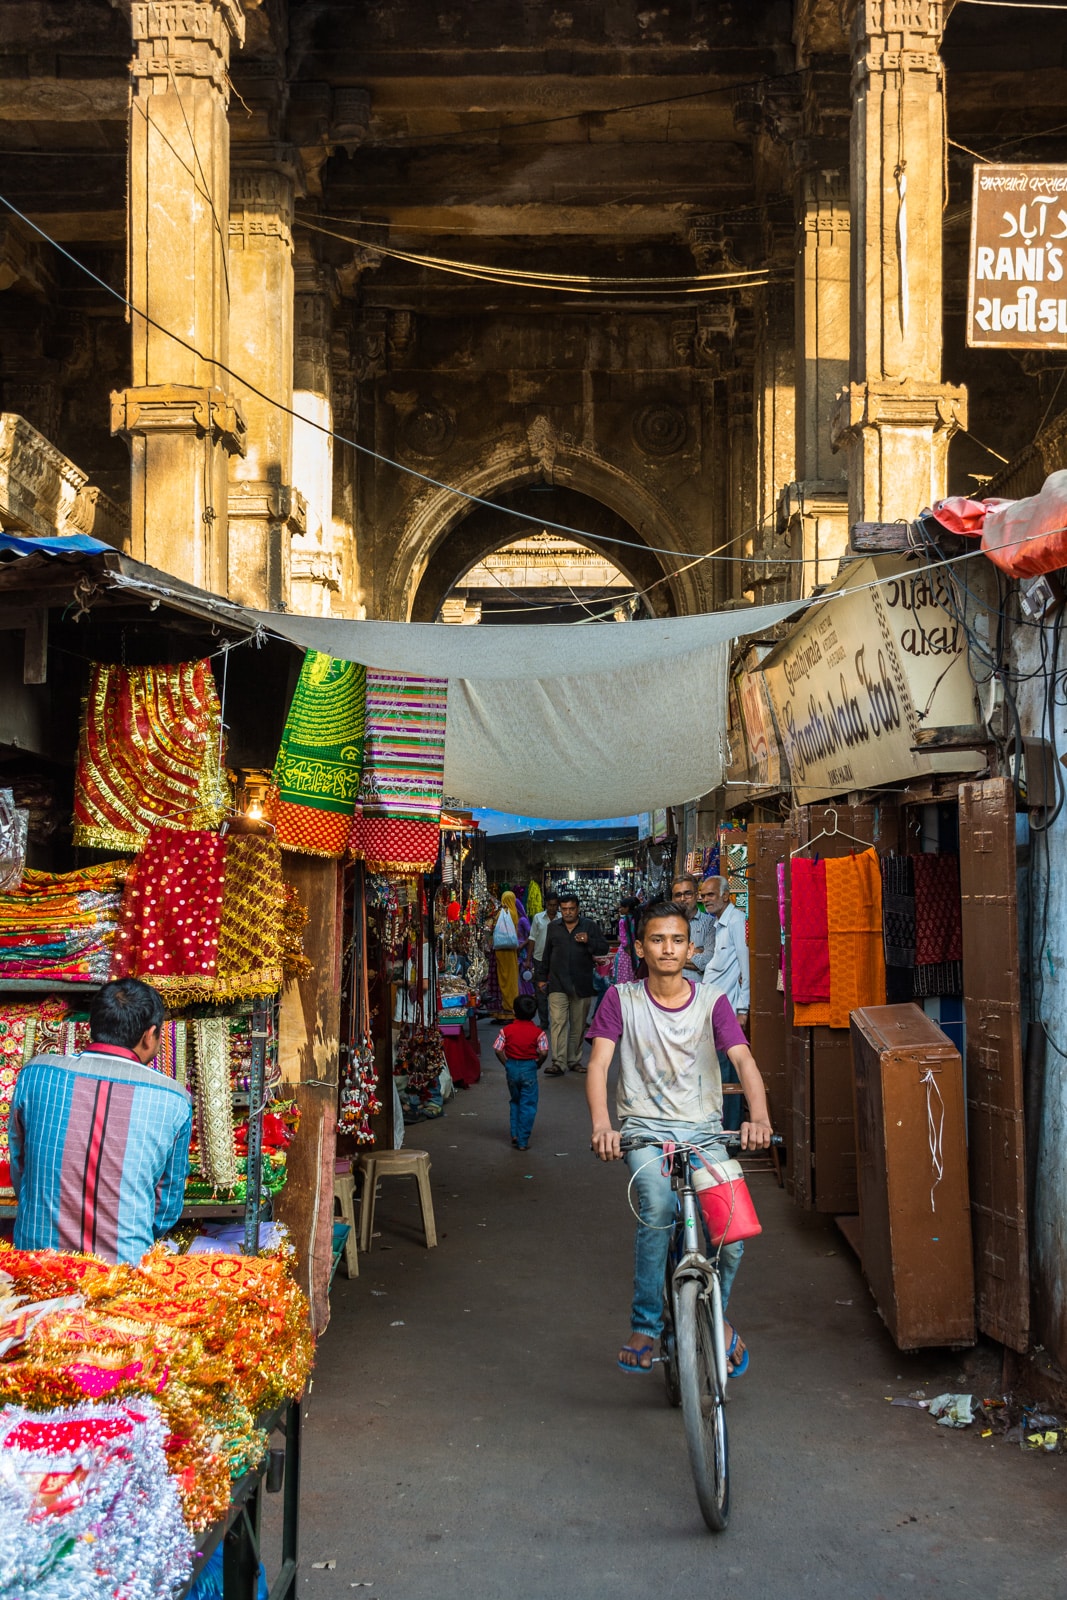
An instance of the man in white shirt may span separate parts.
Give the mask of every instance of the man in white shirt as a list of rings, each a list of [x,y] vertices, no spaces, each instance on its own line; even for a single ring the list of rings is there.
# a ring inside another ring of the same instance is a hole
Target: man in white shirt
[[[745,916],[730,900],[728,879],[713,875],[701,883],[701,897],[705,910],[714,926],[714,948],[704,968],[703,983],[710,983],[730,1000],[742,1030],[748,1035],[750,1000],[750,968]],[[740,1095],[727,1095],[724,1102],[723,1126],[734,1131],[741,1127]],[[720,1067],[724,1084],[738,1081],[728,1058],[720,1057]]]
[[[544,910],[535,913],[531,921],[530,936],[527,946],[528,953],[534,965],[542,959],[549,925],[560,918],[558,895],[551,893],[546,897]],[[547,1030],[549,1026],[548,997],[547,989],[535,989],[538,1017],[542,1028]]]

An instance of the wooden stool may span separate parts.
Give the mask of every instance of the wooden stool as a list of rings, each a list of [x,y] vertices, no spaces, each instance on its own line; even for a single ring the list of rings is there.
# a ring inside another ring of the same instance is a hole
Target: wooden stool
[[[411,1175],[417,1179],[426,1247],[435,1248],[437,1240],[429,1176],[431,1166],[429,1153],[424,1150],[402,1150],[369,1152],[358,1156],[358,1166],[363,1175],[363,1184],[360,1217],[360,1233],[359,1248],[366,1252],[370,1250],[373,1231],[377,1184],[380,1179],[387,1176]]]
[[[739,1152],[739,1158],[749,1170],[770,1170],[774,1172],[778,1187],[783,1189],[784,1183],[782,1172],[780,1147],[772,1145],[765,1151]],[[724,1083],[722,1087],[723,1096],[743,1096],[744,1091],[740,1084]],[[774,1119],[768,1092],[767,1098],[769,1119],[773,1129]]]
[[[341,1220],[348,1224],[349,1229],[343,1251],[346,1277],[353,1278],[359,1276],[356,1224],[354,1202],[355,1179],[351,1161],[346,1159],[335,1161],[334,1205],[339,1208]]]

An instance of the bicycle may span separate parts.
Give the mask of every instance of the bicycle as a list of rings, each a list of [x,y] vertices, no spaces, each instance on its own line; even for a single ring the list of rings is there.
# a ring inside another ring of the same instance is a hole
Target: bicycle
[[[725,1531],[729,1516],[728,1436],[725,1409],[728,1370],[717,1248],[710,1259],[702,1250],[704,1229],[696,1190],[693,1185],[691,1155],[717,1145],[725,1151],[741,1149],[739,1137],[726,1133],[708,1138],[699,1145],[679,1144],[670,1149],[670,1181],[679,1203],[671,1237],[664,1288],[664,1326],[659,1360],[663,1365],[669,1403],[682,1409],[689,1458],[700,1508],[708,1528],[715,1532]],[[620,1143],[623,1152],[644,1148],[663,1148],[662,1141],[648,1136],[623,1136]],[[773,1135],[773,1142],[781,1146],[781,1135]]]

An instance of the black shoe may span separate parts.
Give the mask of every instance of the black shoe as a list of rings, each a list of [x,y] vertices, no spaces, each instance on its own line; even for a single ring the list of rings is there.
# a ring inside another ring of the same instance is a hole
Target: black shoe
[[[511,1143],[512,1147],[516,1148],[520,1148],[518,1140],[512,1136]]]

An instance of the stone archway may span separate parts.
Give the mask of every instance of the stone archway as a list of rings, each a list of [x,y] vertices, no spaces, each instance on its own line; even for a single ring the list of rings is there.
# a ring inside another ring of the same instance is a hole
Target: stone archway
[[[705,608],[707,591],[696,566],[680,573],[676,570],[696,553],[661,500],[646,486],[579,445],[538,437],[535,424],[527,431],[528,450],[519,459],[513,451],[493,450],[475,468],[457,475],[457,481],[468,494],[504,505],[507,497],[536,489],[570,490],[612,512],[615,539],[631,539],[645,549],[628,549],[609,540],[602,547],[639,588],[656,581],[664,614],[690,614]],[[422,619],[432,590],[444,578],[451,563],[439,555],[435,577],[424,591],[422,582],[444,542],[477,513],[494,514],[444,489],[431,488],[420,494],[391,532],[393,554],[380,601],[379,615],[386,620],[414,620],[417,598]],[[459,565],[435,601],[433,615],[448,589],[476,557]],[[508,541],[498,532],[481,550],[482,555]],[[525,524],[516,517],[510,538],[519,537]],[[678,551],[679,561],[654,553],[658,550]],[[545,520],[569,522],[567,516]]]
[[[548,523],[583,530],[589,534],[589,547],[605,555],[640,593],[654,615],[674,614],[674,602],[659,559],[639,542],[634,528],[609,507],[571,488],[535,484],[496,492],[493,497],[500,510],[476,504],[438,543],[430,557],[410,605],[411,621],[434,621],[443,600],[471,568],[494,551],[540,530],[536,519],[528,524],[510,513],[517,512]]]

